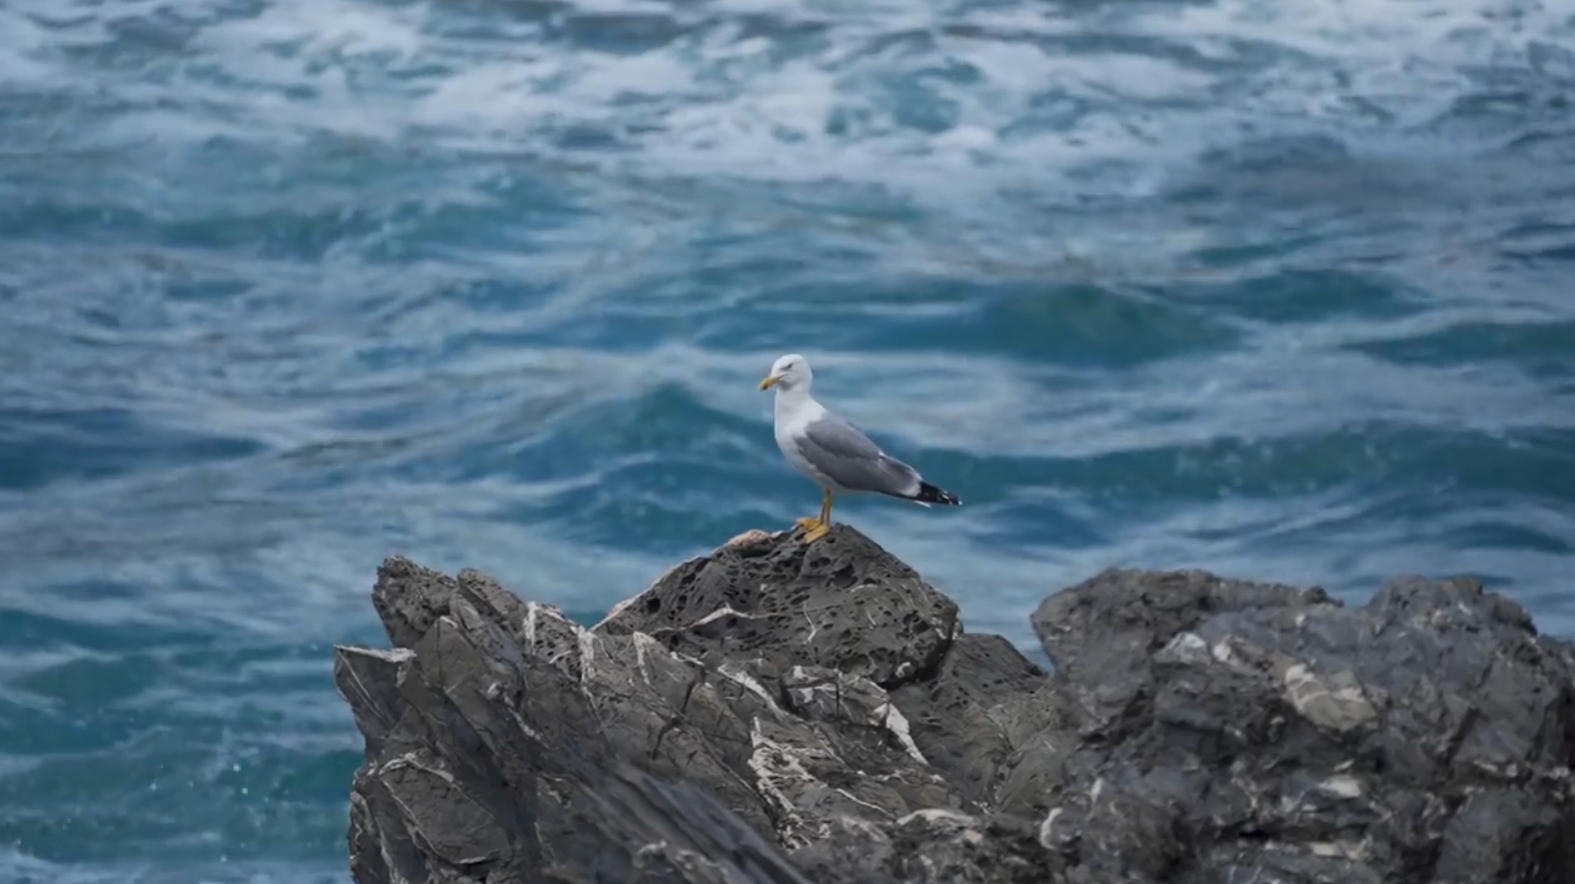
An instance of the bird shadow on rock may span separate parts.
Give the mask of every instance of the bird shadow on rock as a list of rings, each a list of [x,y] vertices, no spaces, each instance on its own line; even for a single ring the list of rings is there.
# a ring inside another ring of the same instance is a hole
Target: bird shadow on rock
[[[811,544],[797,532],[751,532],[673,568],[589,629],[471,569],[449,577],[396,556],[381,565],[372,596],[393,648],[337,647],[334,676],[366,741],[366,757],[351,786],[349,849],[357,884],[411,882],[1037,882],[1488,882],[1559,884],[1575,879],[1575,814],[1569,769],[1575,757],[1575,651],[1538,633],[1517,604],[1468,580],[1396,579],[1361,608],[1347,608],[1318,591],[1199,573],[1111,569],[1048,597],[1031,620],[1056,670],[1047,674],[1000,636],[964,633],[956,604],[855,528],[840,524]]]

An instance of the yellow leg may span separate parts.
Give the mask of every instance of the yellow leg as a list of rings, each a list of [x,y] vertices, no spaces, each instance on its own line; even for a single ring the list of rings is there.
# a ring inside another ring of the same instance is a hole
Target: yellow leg
[[[819,515],[815,517],[802,517],[795,520],[795,524],[800,528],[807,531],[817,528],[827,521],[829,509],[828,503],[829,493],[823,490],[823,495],[822,506]]]
[[[805,542],[812,542],[819,539],[830,531],[830,516],[833,500],[832,492],[827,488],[823,493],[823,501],[819,520],[801,520],[800,525],[805,528]],[[807,521],[812,524],[803,524]]]

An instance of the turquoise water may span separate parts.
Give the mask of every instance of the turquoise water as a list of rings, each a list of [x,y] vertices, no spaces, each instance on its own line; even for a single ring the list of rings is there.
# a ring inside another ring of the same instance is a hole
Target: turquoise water
[[[783,351],[809,355],[821,396],[965,502],[955,510],[847,498],[835,510],[959,599],[968,625],[1032,645],[1026,617],[1042,595],[1110,566],[1190,567],[1323,586],[1353,601],[1395,572],[1474,572],[1528,605],[1545,631],[1575,635],[1575,6],[1526,2],[777,2],[246,0],[8,0],[0,5],[0,882],[344,882],[345,792],[360,743],[329,679],[332,642],[383,641],[366,596],[381,557],[399,551],[438,568],[484,568],[523,593],[592,619],[675,563],[750,527],[781,527],[818,507],[818,493],[780,461],[757,380]]]

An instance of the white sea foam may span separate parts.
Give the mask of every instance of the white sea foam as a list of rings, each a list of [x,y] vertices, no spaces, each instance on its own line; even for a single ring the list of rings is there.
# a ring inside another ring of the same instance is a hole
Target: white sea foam
[[[239,18],[217,2],[185,4],[181,14],[195,23],[179,57],[155,62],[168,73],[157,84],[107,76],[96,84],[141,105],[159,105],[163,119],[127,118],[121,130],[195,141],[216,135],[269,141],[315,131],[348,137],[447,144],[474,150],[521,150],[664,175],[728,175],[763,181],[841,180],[886,186],[936,204],[990,192],[1028,173],[1046,183],[1075,179],[1085,192],[1140,193],[1155,182],[1118,164],[1177,166],[1247,125],[1304,132],[1322,125],[1348,137],[1373,128],[1373,107],[1418,124],[1439,115],[1470,85],[1470,68],[1516,63],[1537,45],[1570,40],[1571,24],[1550,7],[1527,4],[1511,25],[1491,17],[1498,3],[1336,3],[1325,0],[1104,7],[985,4],[816,4],[738,0],[698,11],[662,3],[601,0],[530,18],[500,6],[452,11],[426,4],[397,6],[344,0],[278,0]],[[112,4],[45,32],[30,19],[49,5],[33,0],[1,10],[0,68],[34,82],[51,75],[84,89],[91,73],[64,67],[58,48],[116,39],[107,24],[134,18],[154,5]],[[598,130],[613,154],[560,141],[577,127]],[[573,18],[604,42],[580,44],[562,29]],[[927,103],[934,121],[919,126],[908,116]],[[623,38],[635,51],[607,48]]]

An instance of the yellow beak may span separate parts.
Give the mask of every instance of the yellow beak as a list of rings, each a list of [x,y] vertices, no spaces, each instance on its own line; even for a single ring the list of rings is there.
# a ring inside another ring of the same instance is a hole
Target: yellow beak
[[[768,389],[778,383],[781,378],[777,376],[768,376],[761,381],[758,388],[763,391]]]

